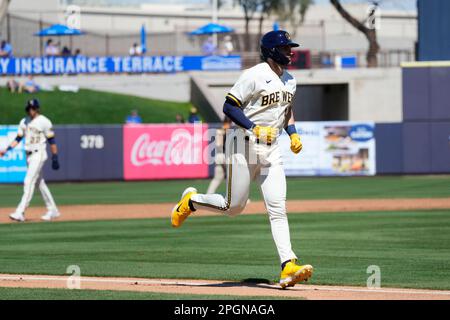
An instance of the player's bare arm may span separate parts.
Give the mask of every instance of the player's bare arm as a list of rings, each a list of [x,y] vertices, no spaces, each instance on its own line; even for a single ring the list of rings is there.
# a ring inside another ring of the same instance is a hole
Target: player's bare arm
[[[6,148],[8,149],[2,150],[0,152],[0,157],[2,157],[9,151],[15,148],[20,142],[22,138],[23,137],[17,136],[15,140]]]

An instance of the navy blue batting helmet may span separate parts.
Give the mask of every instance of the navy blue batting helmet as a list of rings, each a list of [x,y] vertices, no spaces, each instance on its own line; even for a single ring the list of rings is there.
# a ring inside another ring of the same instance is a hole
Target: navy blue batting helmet
[[[40,108],[40,104],[38,100],[36,99],[29,99],[26,104],[25,111],[28,113],[30,109],[38,110]]]
[[[260,45],[260,51],[261,59],[265,61],[270,58],[281,65],[287,65],[290,61],[288,57],[281,53],[278,47],[288,45],[292,47],[298,47],[299,45],[291,40],[291,38],[288,32],[283,30],[278,30],[276,31],[271,31],[267,33],[261,38]]]

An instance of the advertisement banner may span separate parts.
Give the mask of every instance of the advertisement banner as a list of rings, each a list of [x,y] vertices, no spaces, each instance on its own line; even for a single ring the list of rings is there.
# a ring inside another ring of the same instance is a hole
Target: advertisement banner
[[[0,158],[0,183],[19,183],[23,182],[26,174],[27,168],[26,157],[24,149],[23,141],[14,149],[9,151],[7,154]],[[18,126],[0,126],[0,150],[3,150],[7,148],[15,138],[17,135]]]
[[[153,125],[125,125],[123,130],[124,144],[124,180],[167,179],[190,178],[204,178],[208,177],[208,162],[203,160],[203,155],[208,145],[208,140],[203,138],[207,132],[208,126],[200,124],[157,124]]]
[[[296,123],[296,128],[302,139],[303,148],[300,154],[298,155],[293,154],[290,149],[290,138],[285,132],[280,136],[279,144],[282,151],[284,168],[287,176],[306,175],[313,175],[317,174],[320,163],[320,147],[319,149],[321,138],[321,127],[319,122],[300,122]]]
[[[113,57],[109,56],[103,57],[95,57],[77,56],[75,57],[37,57],[15,58],[0,58],[0,75],[54,74],[117,73],[170,73],[195,70],[221,70],[241,70],[241,56],[159,56]]]
[[[290,150],[290,142],[287,134],[283,134],[280,139],[280,145],[282,152],[286,175],[290,176],[309,175],[322,175],[329,176],[338,175],[342,176],[351,175],[375,175],[376,171],[375,138],[374,134],[375,124],[371,122],[366,122],[362,123],[358,122],[339,121],[337,122],[297,122],[296,125],[297,130],[302,137],[303,149],[299,155],[293,154]]]

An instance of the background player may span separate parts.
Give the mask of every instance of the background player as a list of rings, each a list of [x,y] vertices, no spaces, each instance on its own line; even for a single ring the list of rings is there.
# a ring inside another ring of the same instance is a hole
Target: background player
[[[216,146],[215,151],[215,163],[214,174],[213,178],[210,183],[207,190],[207,194],[211,194],[215,193],[217,189],[225,178],[226,171],[225,148],[225,140],[226,130],[230,128],[231,122],[229,118],[225,117],[222,127],[217,129],[215,135],[215,142]]]
[[[20,203],[14,213],[10,214],[10,219],[21,222],[25,221],[24,214],[29,205],[34,193],[35,186],[39,186],[39,188],[47,208],[47,213],[41,217],[42,220],[49,221],[60,216],[60,215],[53,198],[42,176],[42,171],[44,164],[48,157],[46,147],[48,140],[52,155],[52,169],[59,170],[58,152],[51,121],[45,116],[40,114],[40,107],[38,99],[32,99],[27,102],[25,110],[28,117],[21,120],[16,138],[6,150],[0,152],[0,157],[17,146],[25,136],[25,150],[27,157],[27,173],[24,182],[24,192]]]
[[[227,136],[226,148],[227,168],[227,192],[225,197],[218,194],[198,194],[196,189],[191,187],[185,190],[180,201],[172,211],[172,227],[179,227],[192,212],[200,208],[222,212],[230,216],[242,213],[247,202],[251,180],[258,175],[265,203],[270,219],[272,234],[279,254],[282,270],[279,283],[283,289],[309,279],[312,275],[313,269],[312,265],[297,265],[297,257],[291,247],[289,226],[286,211],[286,180],[277,138],[284,128],[290,136],[293,153],[299,153],[302,148],[301,140],[295,129],[295,122],[291,104],[296,90],[296,80],[284,69],[291,61],[292,53],[290,48],[300,46],[290,40],[290,36],[285,30],[267,32],[261,39],[261,57],[263,62],[243,72],[226,97],[223,112],[240,127]]]

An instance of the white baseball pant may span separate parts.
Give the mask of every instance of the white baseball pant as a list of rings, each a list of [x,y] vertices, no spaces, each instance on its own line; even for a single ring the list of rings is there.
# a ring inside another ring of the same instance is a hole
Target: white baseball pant
[[[281,262],[297,258],[291,247],[289,226],[286,211],[286,180],[284,171],[281,161],[281,156],[277,143],[270,146],[263,145],[259,145],[251,141],[247,141],[244,143],[236,143],[237,147],[232,149],[227,142],[227,191],[225,196],[218,194],[195,194],[191,198],[194,208],[203,208],[209,210],[223,213],[229,216],[234,216],[240,214],[244,209],[248,201],[251,180],[259,176],[259,184],[270,219],[272,234]],[[239,135],[234,141],[243,140]]]
[[[26,176],[24,182],[24,192],[21,200],[15,212],[24,214],[29,205],[34,193],[36,185],[38,186],[41,193],[48,212],[57,212],[58,210],[55,203],[51,193],[49,189],[46,184],[42,174],[43,165],[47,159],[46,151],[39,151],[33,153],[27,157],[27,162],[28,166]]]

